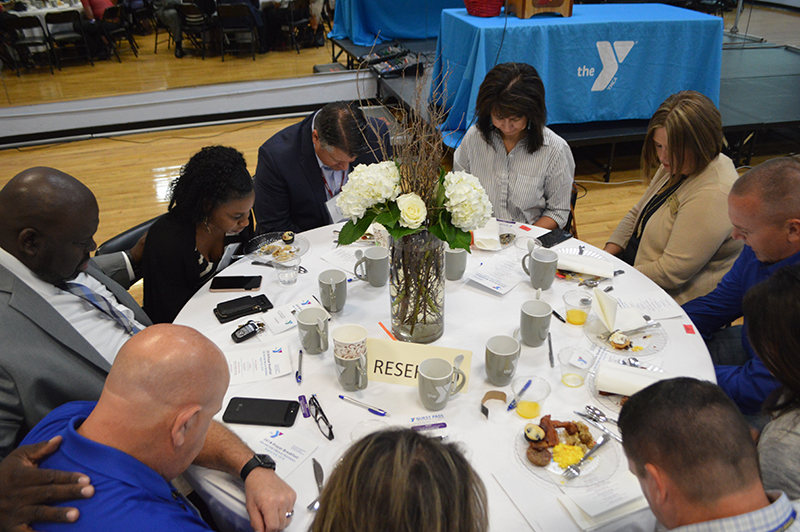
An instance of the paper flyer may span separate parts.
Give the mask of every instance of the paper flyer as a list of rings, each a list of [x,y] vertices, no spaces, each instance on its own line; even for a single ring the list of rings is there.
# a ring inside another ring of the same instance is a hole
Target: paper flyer
[[[226,353],[229,367],[231,386],[277,377],[290,373],[292,368],[288,346],[283,345],[264,348],[260,346],[256,349],[248,349],[247,351],[231,352]]]
[[[512,289],[521,281],[527,277],[523,270],[520,262],[514,254],[497,257],[493,260],[480,266],[476,272],[469,279],[499,294],[506,294]]]
[[[312,294],[294,303],[276,308],[267,313],[264,321],[273,334],[278,334],[297,326],[296,314],[306,308],[323,308]]]

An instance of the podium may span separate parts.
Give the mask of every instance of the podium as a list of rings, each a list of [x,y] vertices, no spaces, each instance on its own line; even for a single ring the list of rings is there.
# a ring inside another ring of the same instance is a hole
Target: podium
[[[571,17],[573,9],[573,0],[508,0],[507,8],[509,13],[516,14],[517,18],[528,19],[535,15],[542,13],[559,13],[564,17]]]

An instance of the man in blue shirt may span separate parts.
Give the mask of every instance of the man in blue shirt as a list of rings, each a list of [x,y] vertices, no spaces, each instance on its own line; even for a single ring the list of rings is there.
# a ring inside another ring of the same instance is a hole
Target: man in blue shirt
[[[771,276],[775,271],[785,266],[800,263],[800,161],[788,157],[770,160],[752,169],[736,181],[729,194],[728,213],[733,226],[733,237],[744,241],[745,247],[731,269],[712,292],[685,304],[683,308],[705,339],[715,366],[717,382],[746,415],[758,414],[765,399],[779,385],[752,349],[746,334],[746,325],[722,328],[742,316],[742,299],[749,288]]]
[[[39,531],[62,530],[73,532],[102,530],[135,531],[147,530],[206,531],[210,529],[193,507],[169,482],[190,465],[202,448],[213,417],[220,409],[229,381],[227,362],[221,351],[209,340],[194,329],[170,324],[150,326],[131,338],[120,350],[106,380],[101,396],[96,403],[85,401],[68,403],[53,410],[27,435],[23,443],[37,443],[60,435],[63,439],[59,449],[40,464],[44,468],[83,472],[90,478],[95,491],[93,497],[68,502],[79,510],[80,518],[72,524],[36,522],[32,526]]]

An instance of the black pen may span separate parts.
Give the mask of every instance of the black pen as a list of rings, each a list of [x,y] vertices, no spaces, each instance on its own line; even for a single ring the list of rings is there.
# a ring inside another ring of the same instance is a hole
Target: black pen
[[[303,354],[302,350],[299,350],[298,363],[298,368],[295,375],[297,383],[300,384],[302,380],[302,366]]]
[[[554,368],[554,358],[552,345],[551,336],[549,332],[547,337],[548,341],[549,355],[549,360],[551,368]]]
[[[553,310],[552,313],[553,317],[554,316],[563,323],[566,323],[566,321],[557,311]]]

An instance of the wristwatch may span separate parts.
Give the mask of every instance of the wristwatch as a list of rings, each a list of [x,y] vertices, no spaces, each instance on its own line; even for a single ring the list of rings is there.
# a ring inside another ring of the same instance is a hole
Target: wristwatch
[[[276,469],[276,463],[271,457],[265,454],[255,454],[244,466],[240,472],[240,476],[243,481],[245,481],[247,477],[254,468],[261,467],[274,470]]]

